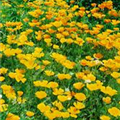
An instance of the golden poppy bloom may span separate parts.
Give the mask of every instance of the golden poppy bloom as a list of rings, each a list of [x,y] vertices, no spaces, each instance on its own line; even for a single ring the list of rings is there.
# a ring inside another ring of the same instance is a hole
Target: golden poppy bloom
[[[83,88],[84,86],[85,85],[81,82],[76,82],[78,83],[74,83],[73,86],[75,88],[79,90]]]
[[[103,116],[100,116],[100,120],[110,120],[110,117],[105,115],[101,115]]]
[[[109,108],[108,111],[112,116],[116,117],[120,116],[120,109],[119,109],[116,107],[111,107],[113,108]]]
[[[27,111],[26,114],[29,118],[30,117],[34,116],[34,112],[30,111]]]
[[[37,98],[42,99],[46,97],[47,96],[46,92],[42,91],[37,91],[35,94]]]
[[[77,93],[74,95],[75,97],[78,101],[82,101],[86,100],[86,98],[85,94],[81,93]]]
[[[105,103],[110,104],[111,102],[111,98],[109,97],[103,97],[103,99],[102,99]]]
[[[7,118],[4,120],[20,120],[20,117],[14,114],[10,113],[8,113]]]

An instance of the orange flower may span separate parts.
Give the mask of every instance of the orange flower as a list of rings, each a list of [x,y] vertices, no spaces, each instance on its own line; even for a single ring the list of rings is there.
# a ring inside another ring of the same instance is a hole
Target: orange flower
[[[96,3],[92,3],[91,6],[94,7],[97,5]]]
[[[23,95],[23,91],[17,91],[19,97],[21,97]]]
[[[100,53],[97,53],[93,55],[94,57],[95,58],[100,59],[104,56]]]

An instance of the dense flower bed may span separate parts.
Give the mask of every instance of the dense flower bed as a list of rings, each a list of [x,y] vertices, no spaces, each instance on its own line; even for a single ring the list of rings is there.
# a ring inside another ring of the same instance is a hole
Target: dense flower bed
[[[2,16],[0,24],[0,36],[1,40],[0,45],[0,57],[1,61],[0,74],[0,119],[3,120],[73,120],[120,120],[120,12],[114,8],[112,1],[107,1],[100,4],[92,3],[91,6],[87,7],[76,5],[74,0],[71,0],[69,4],[63,0],[20,0],[2,0],[0,3],[1,6],[0,11],[0,15]]]

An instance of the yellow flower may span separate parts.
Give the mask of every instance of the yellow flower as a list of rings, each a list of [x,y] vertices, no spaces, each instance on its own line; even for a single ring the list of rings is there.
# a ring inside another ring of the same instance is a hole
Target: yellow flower
[[[97,90],[99,89],[96,84],[87,84],[87,87],[90,91]]]
[[[21,69],[17,69],[16,68],[15,73],[11,72],[8,74],[10,78],[15,79],[16,79],[17,82],[20,82],[20,80],[23,84],[26,80],[26,77],[25,79],[23,74],[25,71]]]
[[[71,75],[67,74],[58,74],[58,79],[62,80],[65,79],[71,79]]]
[[[6,105],[4,99],[0,99],[0,112],[2,112],[7,111],[8,105],[7,103]]]
[[[38,52],[35,51],[34,53],[30,54],[18,54],[17,57],[20,61],[20,63],[24,64],[27,68],[28,69],[32,69],[36,67],[37,65],[35,62],[37,55],[39,59],[41,57],[45,55],[43,53],[37,54],[36,53]]]
[[[48,84],[48,88],[57,88],[58,87],[58,83],[56,82],[49,82]]]
[[[24,22],[28,22],[30,20],[28,18],[24,18],[23,20]]]
[[[86,75],[82,72],[78,72],[77,74],[76,72],[76,77],[79,79],[84,79],[82,78]]]
[[[7,68],[0,68],[0,76],[2,74],[6,74],[8,70]]]
[[[117,92],[114,88],[113,90],[110,86],[104,87],[106,86],[102,86],[100,90],[104,93],[109,95],[112,96],[116,94],[117,94]]]
[[[61,116],[64,118],[68,118],[70,116],[69,113],[70,112],[61,112]]]
[[[111,107],[113,108],[109,108],[108,111],[112,116],[116,117],[120,116],[120,109],[119,109],[115,107]]]
[[[47,96],[46,92],[42,91],[38,91],[35,93],[36,97],[39,97],[37,98],[42,99],[46,97]]]
[[[120,77],[118,80],[117,78],[117,83],[120,84]]]
[[[74,83],[73,86],[75,88],[79,90],[83,88],[84,86],[85,85],[81,82],[76,82],[78,83]]]
[[[23,100],[21,96],[20,98],[18,95],[17,100],[17,101],[19,104],[27,102],[25,101],[27,100],[23,98]]]
[[[44,11],[39,10],[41,9],[36,9],[36,10],[28,12],[28,14],[29,14],[34,17],[37,18],[44,13],[42,12]]]
[[[64,102],[68,100],[68,97],[64,95],[58,95],[58,100],[61,100],[59,101]]]
[[[112,77],[116,79],[116,78],[120,77],[120,73],[116,72],[113,72],[111,75]]]
[[[38,87],[42,86],[40,87],[48,87],[48,81],[47,80],[39,81],[40,80],[36,81],[33,82],[34,86]]]
[[[92,58],[93,57],[89,56],[84,57],[88,60],[92,60]]]
[[[50,63],[50,61],[46,60],[42,60],[43,64],[45,65],[49,65]]]
[[[111,103],[111,98],[110,97],[106,97],[106,99],[104,96],[102,100],[106,103],[108,104]]]
[[[41,67],[42,66],[38,65],[35,67],[35,70],[39,70]]]
[[[69,112],[71,117],[77,118],[77,115],[75,115],[80,113],[80,110],[76,109],[77,108],[72,106],[68,109],[68,113]]]
[[[4,27],[3,26],[2,22],[1,24],[0,22],[0,28]]]
[[[75,65],[75,62],[72,62],[68,60],[67,60],[62,63],[61,64],[65,67],[69,69],[73,69]]]
[[[55,53],[52,53],[51,57],[55,59],[55,62],[56,60],[59,64],[60,63],[65,67],[69,69],[73,69],[73,68],[75,65],[75,63],[70,61],[71,60],[67,60],[67,57],[61,54],[57,53],[53,52]]]
[[[100,116],[100,120],[110,120],[110,117],[105,115],[101,115],[103,116]]]
[[[3,94],[5,94],[8,99],[15,99],[16,97],[16,95],[14,89],[9,85],[3,84],[5,85],[1,85],[1,89],[3,90]]]
[[[53,88],[53,94],[56,95],[60,95],[64,93],[64,90],[60,88],[59,89],[55,88],[54,90]]]
[[[0,82],[4,81],[5,79],[5,77],[1,76],[0,77]]]
[[[51,120],[55,119],[55,118],[60,116],[60,112],[57,111],[57,115],[55,112],[48,111],[50,112],[46,112],[43,114],[47,117],[48,117],[49,120]]]
[[[60,21],[56,21],[52,24],[56,27],[60,27],[62,24],[62,22]]]
[[[85,108],[85,105],[81,102],[77,102],[79,101],[73,103],[73,104],[76,108],[77,109],[81,109]]]
[[[15,54],[15,50],[13,49],[8,48],[4,50],[4,54],[8,57],[16,55]]]
[[[59,46],[55,44],[53,46],[54,49],[59,49]]]
[[[54,72],[49,70],[46,70],[45,73],[47,76],[53,76],[54,74]]]
[[[23,95],[23,91],[17,91],[18,96],[21,97]]]
[[[27,111],[26,114],[29,118],[30,117],[34,116],[34,112],[30,111]]]
[[[20,120],[20,117],[14,114],[10,113],[8,113],[7,118],[4,120]]]
[[[86,100],[86,98],[85,94],[81,93],[77,93],[76,92],[75,97],[78,101],[82,101]]]
[[[91,73],[89,74],[88,75],[83,77],[83,78],[86,82],[87,80],[94,81],[96,80],[96,77],[92,74]]]
[[[77,44],[80,46],[82,46],[84,42],[82,38],[77,38],[76,41],[73,42]]]
[[[4,51],[6,48],[6,46],[2,43],[0,43],[0,51]]]
[[[47,38],[43,40],[47,43],[48,47],[49,46],[53,45],[51,43],[51,39],[49,38]]]
[[[56,101],[54,102],[53,103],[54,107],[55,106],[60,110],[62,110],[64,108],[61,102]]]
[[[50,106],[47,106],[43,103],[41,103],[37,105],[37,108],[43,113],[49,111],[50,111]]]
[[[91,84],[87,84],[87,88],[91,91],[92,91],[96,90],[101,89],[103,83],[101,81],[97,80],[96,83]]]
[[[62,43],[66,42],[67,40],[65,38],[61,38],[60,41]]]
[[[5,102],[5,100],[4,99],[0,99],[0,105],[4,104]]]

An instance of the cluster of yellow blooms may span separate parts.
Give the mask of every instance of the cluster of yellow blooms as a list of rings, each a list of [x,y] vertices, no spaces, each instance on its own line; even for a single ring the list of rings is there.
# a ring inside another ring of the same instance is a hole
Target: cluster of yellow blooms
[[[18,82],[20,82],[20,81],[24,83],[26,81],[26,77],[25,79],[23,73],[26,71],[22,70],[16,69],[14,74],[14,72],[11,72],[8,74],[10,78],[14,79]]]
[[[56,61],[61,64],[65,67],[69,69],[74,69],[72,68],[76,65],[74,64],[76,63],[72,62],[65,57],[67,56],[64,56],[58,53],[52,53],[51,57],[55,59],[55,61]]]
[[[35,68],[38,69],[39,67],[39,65],[34,61],[38,58],[40,58],[44,56],[44,53],[40,51],[42,51],[42,48],[40,48],[36,47],[34,52],[31,54],[18,54],[17,57],[19,59],[20,63],[24,64],[27,68],[27,69],[31,69]]]
[[[65,119],[88,120],[86,119],[95,120],[99,119],[102,120],[115,120],[120,119],[120,94],[119,90],[120,80],[120,27],[119,29],[120,21],[120,11],[114,9],[113,2],[110,0],[104,2],[100,4],[92,3],[90,9],[82,6],[76,5],[76,0],[70,0],[69,6],[65,0],[31,0],[34,2],[29,2],[29,0],[23,0],[19,3],[16,1],[11,2],[8,0],[2,0],[2,8],[10,10],[14,5],[16,10],[16,16],[22,18],[20,19],[8,20],[7,15],[4,10],[0,10],[0,13],[4,21],[0,23],[0,29],[4,31],[0,33],[4,35],[0,44],[0,58],[2,62],[0,69],[0,113],[6,115],[4,120],[27,120],[27,118],[33,120],[58,120]],[[90,113],[87,111],[90,111],[92,115],[85,116]],[[99,113],[95,114],[99,109]],[[94,113],[92,113],[93,109]]]

